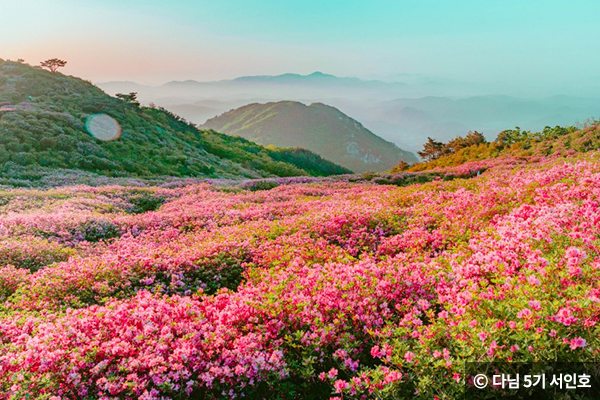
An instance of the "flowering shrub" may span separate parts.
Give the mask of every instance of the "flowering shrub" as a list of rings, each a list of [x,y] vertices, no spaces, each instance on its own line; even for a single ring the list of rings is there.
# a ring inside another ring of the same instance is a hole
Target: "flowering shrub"
[[[0,300],[4,301],[11,295],[15,292],[20,285],[27,281],[30,275],[29,271],[25,269],[15,268],[14,266],[8,265],[0,268]]]
[[[25,268],[34,271],[44,266],[57,262],[66,260],[71,256],[75,254],[75,250],[64,246],[58,243],[49,241],[48,240],[30,235],[23,235],[16,240],[9,237],[0,241],[0,265],[13,265],[19,268]]]
[[[283,181],[267,190],[224,190],[205,184],[149,189],[149,203],[136,210],[129,199],[140,194],[128,187],[64,188],[50,194],[24,190],[5,201],[3,219],[18,222],[4,225],[6,264],[48,255],[32,272],[5,264],[0,272],[0,296],[4,302],[0,319],[0,399],[40,398],[141,399],[228,398],[356,398],[373,397],[393,399],[415,397],[449,399],[462,397],[465,361],[598,361],[600,339],[600,155],[589,156],[541,158],[530,164],[497,159],[472,179],[437,180],[403,187],[331,180],[299,182]],[[102,234],[97,243],[78,235],[90,221],[105,221],[119,231],[113,238]],[[80,209],[77,214],[60,213],[60,209]],[[60,259],[61,250],[74,253]],[[37,222],[28,215],[45,216]]]

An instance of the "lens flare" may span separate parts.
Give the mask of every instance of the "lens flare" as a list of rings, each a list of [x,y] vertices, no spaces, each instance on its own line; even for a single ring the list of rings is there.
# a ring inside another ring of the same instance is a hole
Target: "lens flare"
[[[85,127],[89,134],[102,141],[113,141],[119,139],[122,131],[119,123],[113,118],[106,114],[93,114],[88,116],[85,123]]]

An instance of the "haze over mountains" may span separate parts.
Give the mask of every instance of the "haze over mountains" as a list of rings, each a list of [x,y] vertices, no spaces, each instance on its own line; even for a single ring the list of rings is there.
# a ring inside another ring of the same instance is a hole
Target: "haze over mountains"
[[[520,96],[495,95],[502,92],[501,88],[463,83],[445,79],[438,79],[408,75],[395,77],[405,82],[389,82],[338,77],[320,72],[307,75],[287,74],[272,76],[248,76],[229,80],[206,82],[192,81],[173,81],[157,87],[141,85],[131,82],[105,82],[98,85],[111,94],[119,92],[138,92],[141,102],[163,106],[197,124],[203,124],[208,119],[230,110],[252,103],[263,103],[290,100],[308,104],[318,102],[333,106],[349,116],[357,120],[374,133],[404,149],[415,152],[420,149],[429,136],[445,141],[473,130],[482,131],[489,138],[495,137],[499,131],[517,126],[529,130],[539,130],[548,125],[572,125],[600,114],[600,99],[595,97],[560,95],[535,98]]]
[[[368,130],[357,121],[347,116],[336,108],[320,103],[305,104],[291,101],[282,101],[263,104],[253,103],[225,113],[209,120],[201,128],[210,129],[232,135],[237,135],[260,144],[284,147],[297,147],[306,148],[325,158],[356,172],[365,172],[370,171],[381,172],[389,170],[396,166],[400,159],[412,164],[418,160],[412,153],[400,149],[392,143],[382,139]]]
[[[110,97],[100,89],[81,79],[32,67],[23,63],[0,60],[0,165],[0,184],[20,184],[20,180],[38,179],[48,172],[60,170],[62,176],[67,171],[83,171],[109,177],[157,177],[254,178],[281,176],[332,175],[352,172],[303,149],[266,148],[242,138],[236,138],[216,132],[199,130],[166,110],[139,106],[138,102]],[[103,116],[113,121],[117,134],[108,141],[98,133],[106,132],[111,123],[103,122],[99,131],[91,128],[90,117]]]

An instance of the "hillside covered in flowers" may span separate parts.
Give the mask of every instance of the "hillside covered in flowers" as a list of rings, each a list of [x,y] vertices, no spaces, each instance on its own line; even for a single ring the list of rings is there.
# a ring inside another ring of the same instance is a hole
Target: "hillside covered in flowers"
[[[0,399],[116,399],[307,398],[454,399],[463,396],[465,361],[598,361],[600,340],[600,156],[597,151],[567,151],[544,156],[502,157],[453,167],[463,179],[441,179],[406,186],[318,179],[241,187],[183,183],[159,186],[69,186],[45,190],[15,189],[0,191],[0,293],[3,303],[0,319]],[[590,136],[600,133],[594,126],[586,131]]]

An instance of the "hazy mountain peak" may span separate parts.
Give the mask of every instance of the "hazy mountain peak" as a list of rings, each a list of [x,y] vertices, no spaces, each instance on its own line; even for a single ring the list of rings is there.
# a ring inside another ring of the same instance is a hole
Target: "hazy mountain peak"
[[[413,154],[400,149],[394,144],[384,140],[367,129],[359,122],[348,116],[336,108],[326,104],[317,102],[309,105],[295,101],[279,101],[281,102],[254,103],[232,110],[209,120],[204,124],[202,128],[213,129],[232,135],[238,135],[261,144],[288,147],[303,147],[357,172],[376,171],[385,171],[391,169],[401,159],[414,163],[416,159]]]

